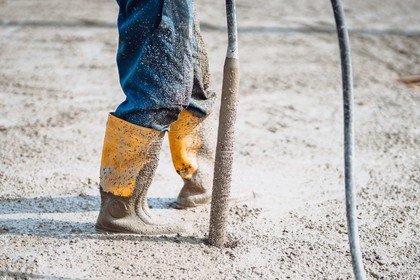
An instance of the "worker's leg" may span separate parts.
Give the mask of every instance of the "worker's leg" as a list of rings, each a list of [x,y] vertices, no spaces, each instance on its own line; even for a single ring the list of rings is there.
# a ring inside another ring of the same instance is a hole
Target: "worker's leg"
[[[189,106],[191,94],[193,91],[194,67],[192,51],[193,13],[192,1],[181,0],[176,2],[164,0],[136,1],[131,0],[119,0],[120,10],[118,21],[119,35],[119,45],[117,59],[121,85],[127,99],[118,107],[115,113],[109,116],[102,155],[100,189],[102,201],[101,209],[96,226],[98,230],[110,232],[121,232],[145,234],[167,234],[179,232],[181,228],[177,226],[154,224],[149,215],[146,196],[157,166],[164,131],[177,119],[180,112]]]
[[[194,36],[192,42],[193,46],[194,84],[189,106],[186,110],[182,111],[177,121],[170,126],[169,137],[171,152],[174,166],[177,172],[183,178],[184,184],[177,198],[177,207],[182,208],[193,207],[209,203],[211,199],[211,190],[213,177],[214,155],[214,132],[211,125],[211,119],[209,116],[212,112],[215,95],[209,88],[209,74],[207,56],[201,36],[198,24],[196,22]]]
[[[151,0],[145,1],[119,0],[120,10],[118,19],[119,35],[119,44],[117,56],[117,61],[121,85],[127,99],[116,109],[115,115],[131,123],[159,130],[166,130],[172,122],[176,120],[181,110],[188,107],[193,86],[193,79],[194,68],[191,39],[193,35],[193,0]]]

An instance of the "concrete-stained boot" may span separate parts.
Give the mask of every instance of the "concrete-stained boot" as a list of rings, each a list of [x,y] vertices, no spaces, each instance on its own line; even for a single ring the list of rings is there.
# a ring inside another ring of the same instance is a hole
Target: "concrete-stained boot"
[[[101,208],[95,228],[101,232],[131,233],[136,234],[151,235],[172,234],[184,231],[180,225],[166,225],[153,223],[148,212],[147,193],[157,166],[164,132],[138,126],[118,118],[110,114],[108,118],[101,163],[100,180]]]
[[[210,121],[210,117],[202,118],[197,117],[189,111],[185,110],[180,113],[178,120],[171,125],[169,133],[168,132],[171,153],[174,166],[178,174],[182,177],[184,184],[178,196],[176,206],[178,208],[183,208],[194,207],[210,203],[211,199],[211,192],[213,176],[214,160],[214,147],[211,145],[212,135],[210,127],[207,123]]]

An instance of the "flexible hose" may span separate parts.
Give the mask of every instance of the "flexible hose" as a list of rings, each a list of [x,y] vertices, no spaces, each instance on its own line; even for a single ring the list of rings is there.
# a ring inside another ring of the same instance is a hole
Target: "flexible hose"
[[[226,245],[226,230],[228,214],[228,206],[232,176],[232,170],[234,143],[234,127],[236,120],[238,98],[239,86],[239,61],[237,32],[235,0],[226,0],[226,4],[228,31],[228,48],[225,60],[223,75],[223,80],[218,133],[215,161],[211,211],[210,215],[209,238],[209,244],[220,248]]]
[[[234,0],[226,0],[226,9],[227,19],[228,41],[228,50],[226,56],[228,58],[232,58],[239,59],[238,48],[238,33],[237,29],[236,12],[236,1]]]
[[[345,20],[344,12],[341,0],[331,0],[333,10],[335,19],[339,44],[341,64],[343,93],[344,129],[344,150],[345,172],[345,185],[346,207],[347,224],[350,249],[354,275],[356,280],[362,280],[366,279],[363,263],[358,233],[356,205],[356,198],[353,179],[354,139],[353,110],[353,81],[349,38]]]

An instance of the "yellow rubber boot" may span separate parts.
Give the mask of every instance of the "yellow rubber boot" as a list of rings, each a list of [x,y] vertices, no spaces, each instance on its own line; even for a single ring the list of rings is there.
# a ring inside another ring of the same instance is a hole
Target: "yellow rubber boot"
[[[129,123],[110,114],[108,119],[102,155],[100,178],[101,207],[96,226],[97,231],[104,232],[130,233],[148,235],[172,234],[184,231],[183,227],[176,225],[170,225],[154,224],[148,212],[147,193],[155,172],[158,162],[164,132],[142,127]]]
[[[170,126],[170,130],[168,134],[172,158],[174,166],[178,174],[182,177],[184,184],[177,198],[177,208],[183,208],[194,207],[210,203],[211,199],[211,192],[213,177],[214,155],[214,149],[211,144],[212,136],[212,132],[208,123],[211,118],[201,118],[197,117],[187,110],[185,110],[180,113],[178,120]]]

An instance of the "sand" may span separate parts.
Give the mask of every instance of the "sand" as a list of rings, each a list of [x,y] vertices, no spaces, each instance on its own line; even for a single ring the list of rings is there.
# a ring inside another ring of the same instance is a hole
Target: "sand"
[[[216,249],[205,244],[208,233],[210,206],[187,210],[175,210],[170,207],[182,185],[182,181],[173,170],[166,138],[157,172],[149,196],[149,203],[157,220],[190,223],[190,231],[182,235],[148,237],[119,235],[109,236],[96,234],[94,225],[99,209],[98,179],[100,158],[107,114],[125,98],[119,86],[115,58],[117,43],[117,4],[113,1],[62,1],[0,0],[0,279],[352,279],[352,271],[347,238],[344,204],[341,78],[336,34],[329,1],[238,1],[239,48],[241,75],[236,131],[232,193],[256,192],[255,200],[231,204],[229,212],[228,234],[234,242],[232,248]],[[401,77],[420,74],[420,1],[411,0],[398,3],[390,0],[356,1],[345,2],[352,48],[355,89],[356,171],[358,218],[364,262],[369,279],[419,279],[420,271],[420,185],[419,145],[420,141],[420,90],[396,81]],[[204,40],[208,48],[213,89],[220,94],[222,73],[227,44],[223,1],[197,1]]]

